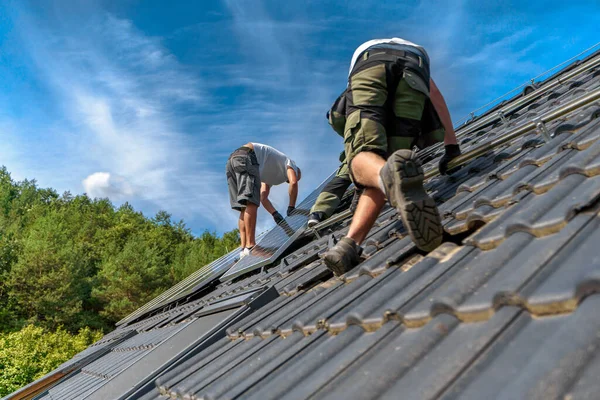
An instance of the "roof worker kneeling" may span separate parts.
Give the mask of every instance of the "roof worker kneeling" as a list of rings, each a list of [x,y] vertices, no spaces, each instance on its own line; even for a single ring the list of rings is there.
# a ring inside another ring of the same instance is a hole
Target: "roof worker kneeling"
[[[428,55],[423,47],[399,38],[369,40],[357,48],[351,60],[347,89],[342,94],[345,100],[344,125],[344,145],[351,178],[357,188],[363,189],[347,235],[324,255],[324,260],[328,268],[338,275],[344,274],[360,263],[361,244],[372,227],[387,199],[397,210],[410,236],[419,249],[430,252],[442,243],[443,232],[440,215],[434,201],[423,188],[424,174],[419,159],[411,149],[415,146],[421,149],[441,141],[445,143],[446,152],[439,165],[440,172],[445,175],[449,161],[459,155],[460,151],[445,100],[430,76]]]
[[[258,208],[261,202],[266,210],[270,213],[277,224],[283,222],[284,218],[274,207],[269,199],[270,187],[288,182],[289,204],[287,211],[288,217],[294,211],[298,192],[298,182],[301,177],[301,171],[289,157],[273,147],[258,143],[248,143],[233,152],[228,159],[226,166],[226,172],[231,208],[240,212],[238,223],[242,250],[240,258],[250,254],[250,250],[255,246],[255,233]]]

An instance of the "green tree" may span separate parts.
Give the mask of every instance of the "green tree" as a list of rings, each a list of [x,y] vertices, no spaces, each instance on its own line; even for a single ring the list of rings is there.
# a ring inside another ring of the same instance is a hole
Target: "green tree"
[[[6,394],[43,375],[100,337],[96,329],[109,330],[112,324],[152,299],[182,279],[239,246],[239,236],[236,230],[219,237],[213,232],[206,231],[198,237],[193,236],[182,221],[174,222],[167,211],[160,211],[152,218],[148,218],[126,203],[117,208],[107,199],[91,199],[86,195],[75,196],[68,192],[59,195],[52,189],[38,188],[35,180],[14,181],[3,166],[0,170],[0,395]]]
[[[155,246],[140,235],[134,235],[125,245],[122,251],[110,257],[102,263],[98,276],[98,285],[93,290],[93,296],[106,305],[100,314],[112,321],[116,321],[138,308],[174,284],[174,282],[169,273],[169,266],[164,263],[161,254],[161,249]]]
[[[29,325],[19,331],[6,334],[0,334],[0,396],[4,396],[37,379],[54,369],[102,337],[102,333],[85,328],[79,331],[76,335],[72,335],[62,328],[52,332],[36,326]]]
[[[90,298],[92,279],[95,273],[93,247],[77,236],[78,226],[71,225],[63,212],[54,211],[36,220],[22,243],[22,253],[8,274],[9,295],[17,302],[22,313],[32,322],[39,322],[53,329],[61,325],[73,330],[88,325],[98,327],[102,325],[98,316],[92,311],[86,308],[86,301]]]
[[[238,246],[239,238],[237,230],[219,237],[213,232],[205,232],[197,238],[193,236],[182,221],[175,222],[169,213],[161,210],[152,218],[148,218],[126,203],[116,209],[108,199],[91,199],[86,195],[75,196],[68,192],[58,195],[54,190],[38,188],[35,180],[13,181],[6,168],[0,168],[0,332],[18,330],[25,323],[34,323],[50,329],[62,326],[70,332],[76,332],[87,325],[96,329],[107,329],[113,323],[200,268]]]

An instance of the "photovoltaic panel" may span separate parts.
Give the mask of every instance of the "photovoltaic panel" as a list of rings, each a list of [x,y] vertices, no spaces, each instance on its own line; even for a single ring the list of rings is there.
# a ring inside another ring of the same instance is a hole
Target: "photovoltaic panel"
[[[266,233],[264,237],[257,241],[257,245],[252,249],[251,254],[243,258],[229,269],[221,278],[223,280],[231,279],[248,272],[255,270],[271,263],[291,245],[298,236],[300,236],[306,227],[310,210],[324,187],[336,175],[333,173],[327,178],[320,185],[299,204],[294,212],[291,216],[285,218],[285,221],[276,226]]]
[[[229,269],[239,258],[240,248],[235,249],[220,258],[201,268],[168,290],[146,304],[120,321],[116,325],[118,326],[131,321],[149,312],[190,294],[199,289],[201,285],[205,285],[211,282]]]
[[[178,300],[184,298],[201,289],[212,282],[219,277],[238,261],[241,249],[237,248],[216,260],[202,267],[180,282],[165,292],[143,306],[117,323],[118,326],[131,321],[151,311],[158,309]],[[258,235],[258,239],[262,238],[267,232],[264,232]]]
[[[239,258],[240,248],[234,250],[200,269],[167,291],[140,308],[117,323],[118,326],[131,321],[147,313],[190,295],[220,277],[224,280],[230,279],[268,264],[278,257],[304,230],[307,222],[309,213],[322,189],[336,175],[333,173],[325,180],[297,206],[293,214],[285,219],[285,221],[258,237],[257,244],[250,254],[237,262]]]

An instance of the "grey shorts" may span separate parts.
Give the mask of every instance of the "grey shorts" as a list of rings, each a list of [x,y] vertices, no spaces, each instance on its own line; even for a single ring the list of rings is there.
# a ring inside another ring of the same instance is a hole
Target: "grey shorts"
[[[231,153],[227,162],[226,171],[231,208],[240,211],[245,208],[248,202],[252,203],[258,206],[260,203],[260,182],[259,165],[256,156],[253,150],[243,147]]]

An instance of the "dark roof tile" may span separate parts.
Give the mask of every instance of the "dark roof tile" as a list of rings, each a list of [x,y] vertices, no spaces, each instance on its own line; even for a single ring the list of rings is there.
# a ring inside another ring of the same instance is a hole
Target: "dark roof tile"
[[[131,398],[155,399],[304,398],[474,398],[595,398],[599,388],[596,377],[600,369],[599,345],[600,259],[595,248],[600,239],[600,122],[597,103],[588,105],[544,125],[553,136],[547,143],[534,130],[494,148],[496,139],[600,86],[598,68],[559,85],[537,98],[560,74],[542,83],[524,102],[504,113],[509,122],[489,117],[484,128],[467,125],[458,131],[464,153],[483,145],[491,146],[449,176],[434,176],[424,184],[440,205],[447,241],[428,255],[419,251],[408,237],[396,211],[386,206],[365,241],[364,261],[342,277],[333,277],[319,258],[324,251],[347,232],[349,219],[330,225],[311,241],[311,231],[305,231],[293,245],[303,247],[282,256],[279,264],[264,264],[262,269],[219,282],[214,276],[208,281],[195,277],[133,314],[114,332],[76,358],[109,352],[88,362],[81,361],[80,371],[48,391],[46,398],[88,397],[112,379],[137,365],[188,326],[239,304],[247,304],[223,322],[221,317],[205,339],[193,334],[195,342],[162,370],[159,364]],[[435,169],[444,150],[442,143],[420,152],[426,172]],[[502,106],[496,106],[487,115],[494,116]]]

